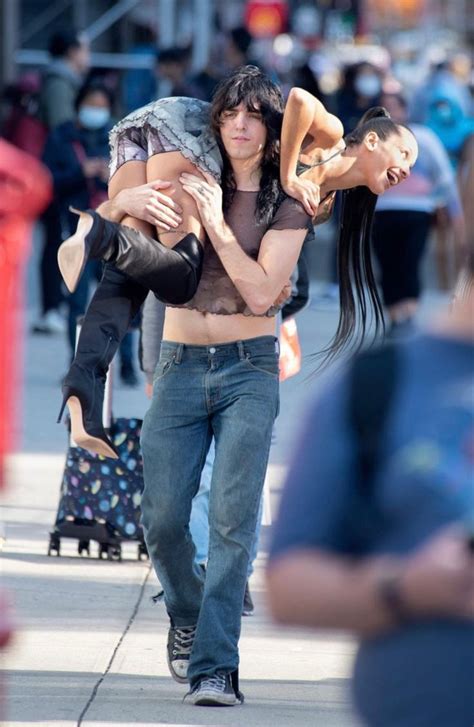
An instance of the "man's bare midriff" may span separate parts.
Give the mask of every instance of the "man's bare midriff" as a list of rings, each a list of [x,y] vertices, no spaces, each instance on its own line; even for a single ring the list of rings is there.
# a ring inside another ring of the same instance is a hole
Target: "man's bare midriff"
[[[222,343],[268,335],[275,335],[276,329],[276,317],[244,316],[240,314],[230,315],[220,315],[200,312],[195,310],[180,308],[166,308],[163,340],[198,345],[202,345]]]

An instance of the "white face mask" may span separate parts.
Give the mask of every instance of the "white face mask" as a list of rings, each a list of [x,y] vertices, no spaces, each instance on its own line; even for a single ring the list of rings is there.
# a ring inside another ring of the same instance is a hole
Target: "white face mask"
[[[374,74],[364,74],[356,77],[354,84],[355,89],[359,95],[369,98],[372,98],[378,95],[381,91],[381,82],[378,76]]]
[[[102,107],[89,106],[85,105],[79,109],[78,118],[81,125],[86,128],[91,130],[96,129],[100,129],[106,125],[110,118],[110,113],[109,109]]]

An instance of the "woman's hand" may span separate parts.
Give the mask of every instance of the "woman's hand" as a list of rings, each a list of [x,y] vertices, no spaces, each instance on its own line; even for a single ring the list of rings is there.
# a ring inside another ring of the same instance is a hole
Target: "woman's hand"
[[[290,196],[298,200],[303,206],[306,212],[313,218],[316,216],[320,200],[320,186],[307,179],[305,179],[303,175],[298,177],[296,176],[288,180],[282,184],[284,191]]]
[[[180,181],[184,190],[193,198],[196,203],[201,220],[204,227],[209,235],[212,231],[219,233],[225,224],[222,208],[222,189],[216,180],[209,174],[203,172],[204,178],[193,174],[185,173],[181,174],[179,181]]]
[[[132,188],[122,189],[113,200],[128,215],[143,220],[164,231],[177,228],[182,221],[180,214],[182,210],[173,200],[170,196],[159,191],[164,189],[171,194],[175,191],[170,182],[159,180]]]

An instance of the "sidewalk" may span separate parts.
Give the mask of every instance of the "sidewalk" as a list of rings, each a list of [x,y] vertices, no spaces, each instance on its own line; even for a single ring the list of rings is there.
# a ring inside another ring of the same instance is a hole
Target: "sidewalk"
[[[4,522],[3,581],[15,600],[16,638],[3,657],[5,673],[0,691],[5,692],[4,727],[47,727],[151,725],[204,725],[270,727],[359,727],[350,705],[348,683],[355,646],[353,641],[344,635],[308,632],[276,628],[271,622],[265,608],[263,571],[269,528],[264,528],[259,557],[251,584],[256,607],[255,616],[244,619],[241,646],[241,685],[247,703],[232,709],[199,708],[181,704],[185,689],[171,680],[166,664],[167,617],[163,605],[150,601],[159,588],[148,562],[136,560],[136,546],[126,546],[122,563],[98,560],[93,545],[90,558],[77,556],[76,541],[63,541],[61,558],[47,556],[48,532],[54,522],[67,439],[64,427],[55,424],[60,397],[58,384],[67,364],[64,342],[58,337],[27,336],[25,358],[24,424],[17,454],[10,459],[10,485],[3,495],[2,518]],[[281,410],[268,474],[272,495],[272,509],[275,514],[282,478],[310,391],[324,385],[324,376],[308,382],[306,376],[316,365],[307,358],[303,373],[282,385]],[[304,351],[315,351],[331,336],[338,311],[335,303],[304,310],[298,321]],[[148,403],[141,389],[129,390],[116,386],[114,409],[116,415],[142,415]]]

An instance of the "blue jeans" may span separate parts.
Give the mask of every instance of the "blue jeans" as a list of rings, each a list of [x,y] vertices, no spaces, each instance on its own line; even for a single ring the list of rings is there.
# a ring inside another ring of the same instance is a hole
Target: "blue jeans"
[[[277,340],[271,335],[213,346],[194,346],[163,341],[155,374],[153,400],[144,420],[142,435],[145,486],[142,501],[142,519],[147,547],[164,592],[166,608],[173,624],[177,626],[198,625],[188,669],[188,678],[192,685],[203,676],[231,672],[238,667],[238,644],[248,563],[253,541],[268,459],[273,423],[278,413],[279,399]],[[195,548],[189,529],[192,500],[198,491],[201,474],[213,436],[216,449],[209,503],[209,553],[206,577],[195,563]]]
[[[199,489],[193,500],[189,526],[196,550],[196,562],[199,564],[206,564],[208,556],[209,542],[209,498],[215,455],[215,444],[213,439],[202,471]],[[258,547],[260,535],[263,511],[263,495],[259,507],[255,536],[252,545],[247,572],[247,576],[249,579],[254,570],[253,565],[258,553]]]

